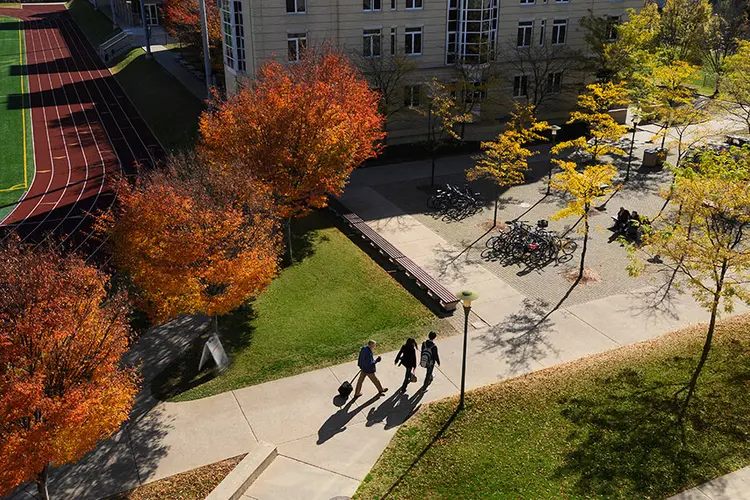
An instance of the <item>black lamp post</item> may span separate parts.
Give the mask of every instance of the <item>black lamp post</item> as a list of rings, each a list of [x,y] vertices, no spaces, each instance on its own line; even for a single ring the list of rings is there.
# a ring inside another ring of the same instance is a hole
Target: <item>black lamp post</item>
[[[635,141],[635,135],[637,130],[637,126],[640,122],[640,117],[634,114],[632,118],[632,136],[626,173],[625,182],[629,181],[629,176],[633,157],[633,153]]]
[[[464,409],[465,395],[465,376],[466,372],[467,350],[468,326],[468,319],[471,308],[471,303],[479,298],[478,294],[470,290],[463,290],[456,294],[457,298],[462,302],[465,317],[464,328],[463,348],[462,367],[461,377],[460,400],[458,410]]]
[[[550,157],[548,173],[548,181],[547,186],[546,195],[549,195],[551,191],[551,181],[553,165],[551,159],[551,151],[550,153]],[[550,126],[552,138],[552,149],[556,144],[557,132],[562,128],[556,125]]]

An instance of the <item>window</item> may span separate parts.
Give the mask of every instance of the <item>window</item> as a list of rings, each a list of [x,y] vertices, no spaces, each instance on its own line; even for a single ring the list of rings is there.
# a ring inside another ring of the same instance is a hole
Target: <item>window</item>
[[[391,10],[396,10],[397,5],[396,4],[396,0],[391,0]]]
[[[381,56],[381,29],[365,29],[363,32],[363,57],[377,57]]]
[[[366,11],[380,11],[381,9],[381,0],[363,0],[363,10]]]
[[[562,79],[563,73],[561,72],[548,73],[547,84],[547,92],[555,94],[560,93],[562,89]]]
[[[535,0],[520,0],[520,4],[523,5],[531,5],[535,4]]]
[[[519,75],[514,77],[513,92],[513,97],[518,98],[527,97],[528,93],[528,75]]]
[[[540,23],[540,33],[539,44],[540,46],[544,46],[545,42],[546,32],[546,20],[541,20]]]
[[[246,71],[246,60],[244,34],[244,26],[242,8],[242,0],[234,0],[233,3],[234,23],[235,45],[235,52],[237,67],[237,71]]]
[[[307,37],[306,33],[291,33],[287,35],[288,49],[288,61],[294,62],[299,61],[303,51],[306,47],[307,43]]]
[[[224,53],[224,62],[227,67],[233,70],[242,71],[246,71],[246,59],[244,33],[244,26],[242,8],[242,0],[220,0],[218,4],[221,13],[221,17]]]
[[[483,82],[474,80],[476,81],[469,81],[463,90],[463,98],[465,103],[470,104],[478,104],[485,99],[486,95],[486,91],[483,87]]]
[[[421,89],[421,85],[408,85],[404,87],[404,105],[407,107],[418,107],[420,104]]]
[[[405,53],[408,55],[420,55],[422,52],[422,27],[406,27],[405,30]]]
[[[464,63],[473,64],[482,64],[494,59],[497,34],[499,0],[449,0],[446,39],[446,64]]]
[[[568,3],[569,3],[569,0],[555,0],[555,3],[559,4]]]
[[[407,10],[412,9],[422,9],[423,7],[423,0],[406,0],[405,3],[405,7]]]
[[[568,22],[567,20],[554,20],[552,30],[552,39],[551,43],[554,45],[561,45],[565,43],[566,39],[567,26]]]
[[[235,68],[234,47],[232,24],[231,5],[228,0],[223,0],[220,5],[222,25],[222,29],[224,46],[224,59],[226,67],[233,69]]]
[[[392,27],[390,31],[390,54],[392,55],[396,55],[397,41],[397,29],[396,27]]]
[[[620,20],[620,16],[607,16],[606,21],[606,41],[613,41],[617,40],[618,34],[617,35],[618,27]]]
[[[533,21],[523,21],[519,23],[518,28],[517,47],[527,47],[531,45],[532,36],[533,32]]]
[[[286,0],[286,13],[306,13],[306,0]]]

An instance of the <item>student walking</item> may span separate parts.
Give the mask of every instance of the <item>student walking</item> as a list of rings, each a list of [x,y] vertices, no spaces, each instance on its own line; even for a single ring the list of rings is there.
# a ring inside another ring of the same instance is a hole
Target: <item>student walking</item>
[[[433,373],[435,364],[440,365],[440,360],[438,352],[438,348],[434,341],[437,336],[436,332],[432,331],[428,333],[428,339],[421,344],[420,366],[426,368],[426,373],[423,385],[425,388],[433,381],[434,377]]]
[[[378,396],[382,396],[388,389],[383,387],[375,374],[376,370],[376,364],[381,361],[382,358],[378,355],[377,360],[374,356],[374,350],[376,343],[374,340],[370,340],[367,345],[363,346],[360,351],[358,361],[358,366],[361,371],[356,386],[354,398],[361,396],[362,385],[365,377],[369,378],[378,390]]]
[[[414,372],[417,365],[417,344],[416,340],[412,338],[408,338],[405,344],[401,348],[394,361],[394,364],[399,364],[405,368],[405,374],[403,383],[399,390],[401,392],[405,392],[409,383],[413,381],[416,382],[416,376]]]

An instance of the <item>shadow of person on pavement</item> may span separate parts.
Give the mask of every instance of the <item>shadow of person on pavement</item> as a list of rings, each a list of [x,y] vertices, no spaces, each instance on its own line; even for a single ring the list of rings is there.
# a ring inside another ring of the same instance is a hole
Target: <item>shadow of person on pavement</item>
[[[399,392],[395,393],[376,408],[371,408],[368,413],[366,426],[370,427],[379,423],[385,422],[385,429],[387,430],[403,423],[415,413],[421,406],[421,401],[426,392],[426,388],[422,386],[410,397],[407,393]]]
[[[352,399],[344,405],[335,413],[328,418],[322,425],[318,431],[318,439],[316,444],[321,445],[333,437],[337,434],[346,430],[346,425],[360,412],[366,407],[374,403],[379,397],[375,396],[357,406],[353,411],[349,411],[358,399]],[[338,401],[338,397],[334,399],[334,405]]]

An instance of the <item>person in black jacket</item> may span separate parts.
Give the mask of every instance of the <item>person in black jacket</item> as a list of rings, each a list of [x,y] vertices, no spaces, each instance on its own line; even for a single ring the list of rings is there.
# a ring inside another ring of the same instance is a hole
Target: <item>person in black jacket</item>
[[[398,353],[394,361],[394,364],[399,364],[405,367],[405,375],[403,383],[399,390],[401,392],[405,392],[408,385],[411,381],[412,376],[417,365],[417,345],[416,340],[412,338],[408,338]]]
[[[426,373],[423,385],[426,388],[434,379],[433,373],[435,364],[440,365],[440,361],[438,352],[438,348],[434,341],[437,336],[436,332],[432,331],[429,332],[428,339],[424,341],[421,347],[421,356],[420,365],[426,368]]]

